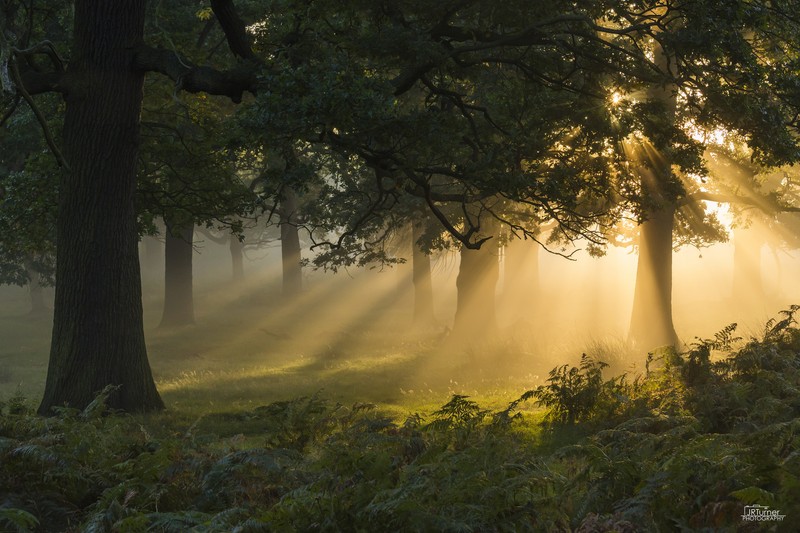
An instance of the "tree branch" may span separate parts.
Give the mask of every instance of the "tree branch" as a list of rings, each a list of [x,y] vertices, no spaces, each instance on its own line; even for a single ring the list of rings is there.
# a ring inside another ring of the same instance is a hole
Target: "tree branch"
[[[22,97],[26,102],[34,114],[42,129],[47,145],[55,157],[59,166],[67,170],[70,168],[54,139],[44,116],[27,90],[20,76],[16,59],[13,59],[10,63],[12,75],[17,86],[17,90]]]
[[[257,77],[258,65],[253,61],[245,61],[232,70],[220,71],[209,67],[199,66],[169,50],[141,45],[135,51],[134,66],[140,70],[148,72],[158,72],[167,76],[176,83],[176,89],[192,93],[204,92],[209,94],[226,96],[236,103],[240,102],[245,91],[255,94],[257,86]]]
[[[247,32],[245,24],[239,16],[231,0],[210,0],[211,7],[225,34],[230,48],[234,55],[241,58],[255,61],[256,57],[252,49],[252,38]]]

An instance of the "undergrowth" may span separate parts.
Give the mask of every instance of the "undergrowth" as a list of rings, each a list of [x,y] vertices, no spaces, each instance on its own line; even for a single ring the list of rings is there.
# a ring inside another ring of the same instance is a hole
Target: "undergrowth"
[[[0,530],[116,532],[159,531],[559,531],[756,530],[759,525],[741,522],[744,505],[758,504],[777,510],[787,518],[770,525],[788,530],[800,517],[800,334],[794,323],[796,306],[768,324],[759,339],[739,339],[732,324],[710,339],[699,339],[684,352],[665,351],[651,356],[643,375],[605,378],[603,363],[584,355],[578,367],[558,366],[545,383],[497,411],[485,409],[465,395],[455,395],[437,411],[400,420],[386,416],[367,403],[344,406],[315,395],[260,407],[230,416],[259,436],[222,438],[199,430],[200,425],[155,431],[159,418],[109,414],[104,407],[108,389],[83,411],[64,408],[51,418],[37,417],[25,400],[16,396],[0,402]],[[523,408],[527,401],[545,407],[541,416]]]

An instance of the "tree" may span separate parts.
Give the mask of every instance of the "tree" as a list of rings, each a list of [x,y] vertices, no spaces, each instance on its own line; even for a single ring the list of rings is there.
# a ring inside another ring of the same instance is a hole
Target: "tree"
[[[709,139],[697,133],[724,130],[734,132],[746,140],[754,159],[764,164],[781,164],[798,158],[796,130],[796,105],[791,103],[798,93],[786,83],[790,72],[796,72],[794,44],[799,26],[787,13],[761,2],[660,4],[646,2],[635,6],[619,3],[604,15],[610,20],[635,31],[621,31],[611,39],[632,50],[650,50],[654,58],[653,66],[659,74],[654,81],[629,77],[622,80],[620,99],[634,112],[624,119],[639,123],[627,140],[630,161],[637,165],[643,201],[638,214],[640,222],[639,265],[631,326],[631,338],[647,347],[678,343],[671,314],[671,251],[679,239],[678,222],[690,233],[697,230],[724,240],[724,232],[706,230],[718,226],[698,202],[704,197],[708,172],[702,157]]]
[[[678,339],[673,322],[672,309],[672,261],[673,229],[676,212],[676,192],[681,186],[672,175],[672,162],[666,154],[652,147],[645,156],[646,160],[639,166],[640,184],[646,200],[646,206],[642,214],[638,245],[638,261],[630,332],[630,336],[636,341],[647,347],[662,345],[677,345]],[[664,134],[674,128],[676,101],[676,88],[672,83],[648,87],[648,99],[661,107],[665,116],[666,126],[659,133]],[[671,59],[661,45],[657,44],[654,51],[656,64],[666,72]]]
[[[148,87],[151,101],[160,105],[145,109],[136,202],[141,218],[160,218],[165,222],[164,303],[162,326],[180,326],[194,323],[194,306],[192,280],[194,226],[217,226],[235,234],[240,233],[244,220],[251,216],[255,208],[253,195],[237,174],[227,144],[228,136],[223,128],[228,111],[199,98],[186,102],[166,91],[163,83],[149,82]]]
[[[20,72],[18,89],[29,95],[56,89],[65,97],[62,172],[59,189],[56,282],[53,336],[45,392],[39,411],[47,415],[52,407],[67,403],[78,408],[87,405],[99,390],[110,384],[120,386],[109,400],[112,407],[143,412],[163,407],[151,374],[144,341],[134,199],[136,180],[137,144],[144,72],[157,70],[181,82],[177,88],[192,92],[205,89],[240,101],[243,90],[255,86],[255,69],[240,66],[225,74],[207,67],[201,68],[169,51],[148,47],[142,40],[147,4],[142,0],[129,0],[113,3],[79,0],[75,2],[70,60],[66,70],[50,47],[43,45],[27,50],[14,49],[9,64]],[[230,2],[214,1],[224,28],[240,28],[239,36],[244,34],[241,22],[231,10]],[[43,51],[50,57],[53,69],[49,71],[31,68],[28,58]],[[232,39],[234,51],[241,57],[246,44]],[[6,9],[4,20],[14,22],[16,14]]]
[[[293,298],[298,296],[302,288],[302,261],[300,239],[298,228],[298,200],[297,195],[291,187],[285,187],[282,191],[278,209],[280,233],[282,265],[282,285],[284,297]]]
[[[298,143],[306,153],[314,151],[325,162],[317,168],[326,176],[319,204],[328,208],[311,219],[338,230],[329,250],[317,256],[317,262],[348,264],[384,259],[385,240],[420,202],[441,226],[447,246],[463,248],[460,305],[485,310],[486,329],[493,329],[492,304],[485,300],[494,290],[477,290],[477,279],[496,271],[498,235],[508,231],[535,241],[542,218],[556,221],[553,242],[584,237],[601,245],[604,228],[622,211],[624,175],[612,150],[622,138],[603,103],[611,85],[597,72],[598,55],[614,63],[614,50],[592,36],[590,18],[566,16],[556,5],[511,3],[498,8],[485,2],[423,6],[408,2],[373,7],[355,3],[335,12],[320,2],[310,16],[299,18],[296,25],[265,24],[258,40],[287,43],[278,61],[285,59],[285,68],[268,74],[271,93],[258,98],[248,115],[253,130],[285,132],[285,143]],[[486,261],[472,261],[470,251],[494,247],[494,268]],[[511,217],[508,206],[530,211],[529,219]],[[461,308],[457,321],[461,324],[470,312]],[[302,68],[293,70],[301,57]],[[458,327],[463,332],[477,329]]]
[[[76,407],[87,406],[97,391],[110,384],[120,386],[110,403],[114,407],[132,410],[161,409],[163,404],[155,387],[147,358],[143,331],[140,277],[137,250],[137,230],[133,199],[135,193],[137,145],[144,73],[131,68],[134,47],[142,41],[145,12],[144,2],[129,1],[113,3],[76,1],[72,56],[63,80],[66,105],[63,146],[65,163],[59,190],[58,243],[53,336],[45,392],[39,411],[48,415],[52,407],[66,403]]]
[[[237,62],[202,66],[171,48],[154,48],[143,43],[144,0],[128,0],[114,4],[80,0],[75,3],[73,47],[66,72],[48,45],[13,51],[12,61],[28,94],[57,89],[65,96],[64,171],[60,189],[58,282],[52,354],[43,412],[64,401],[81,406],[104,384],[122,384],[111,405],[131,409],[153,409],[161,406],[150,375],[141,330],[133,193],[143,73],[160,72],[175,82],[175,92],[223,94],[238,103],[247,90],[256,96],[242,116],[255,143],[267,138],[316,172],[306,172],[293,189],[300,194],[309,178],[317,184],[328,211],[327,220],[347,220],[329,239],[331,261],[383,258],[383,238],[409,219],[402,209],[421,201],[447,234],[441,239],[469,251],[496,245],[503,231],[535,240],[541,223],[554,223],[550,244],[584,239],[595,252],[604,245],[616,221],[632,214],[642,220],[655,216],[661,193],[665,211],[684,195],[673,170],[699,170],[702,147],[681,130],[684,120],[693,119],[700,128],[720,123],[744,132],[757,158],[788,162],[797,155],[792,107],[796,99],[796,21],[767,2],[669,4],[669,10],[646,2],[586,2],[578,5],[549,2],[393,2],[277,0],[245,4],[261,14],[249,31],[230,0],[211,0],[211,9]],[[647,190],[622,150],[623,140],[638,133],[647,138],[670,166],[658,188]],[[632,102],[633,113],[619,117],[609,104],[614,93],[675,85],[683,113],[673,115],[655,101]],[[665,50],[667,69],[650,59],[653,41]],[[51,69],[35,68],[26,60],[40,54],[50,59]],[[515,218],[522,209],[532,212],[529,220]],[[91,372],[76,377],[77,368]]]

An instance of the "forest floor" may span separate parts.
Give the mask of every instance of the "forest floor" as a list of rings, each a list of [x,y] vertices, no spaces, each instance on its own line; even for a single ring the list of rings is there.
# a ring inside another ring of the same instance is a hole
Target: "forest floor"
[[[277,296],[247,294],[228,297],[198,308],[195,324],[174,328],[158,327],[160,299],[156,294],[145,298],[145,320],[149,359],[157,385],[169,410],[175,414],[191,418],[210,413],[247,410],[266,403],[320,393],[341,404],[369,403],[398,416],[437,406],[454,394],[467,395],[495,408],[543,382],[549,370],[560,364],[577,363],[584,352],[613,364],[615,371],[641,370],[644,357],[634,359],[622,342],[615,339],[589,339],[557,345],[546,343],[522,327],[506,328],[490,341],[459,346],[446,337],[449,330],[438,323],[414,329],[406,302],[379,302],[379,310],[357,308],[358,294],[344,305],[332,303],[341,296],[284,305]],[[0,300],[0,398],[20,394],[34,401],[42,396],[45,381],[51,331],[51,315],[30,316],[25,291],[6,289]],[[196,300],[212,298],[201,291]],[[353,311],[343,312],[348,303]]]
[[[800,336],[793,308],[769,322],[758,335],[741,334],[729,327],[678,352],[663,352],[648,360],[635,360],[621,342],[610,339],[547,345],[517,329],[505,329],[491,344],[456,347],[443,341],[444,329],[435,325],[422,332],[409,330],[409,318],[391,311],[387,299],[376,302],[385,312],[349,312],[319,304],[293,307],[256,295],[221,299],[198,314],[195,325],[169,329],[158,328],[157,296],[144,301],[150,363],[168,410],[160,414],[107,416],[102,395],[85,410],[63,409],[47,420],[34,414],[46,372],[50,318],[26,315],[24,291],[0,295],[0,531],[194,531],[618,531],[789,531],[800,519]]]

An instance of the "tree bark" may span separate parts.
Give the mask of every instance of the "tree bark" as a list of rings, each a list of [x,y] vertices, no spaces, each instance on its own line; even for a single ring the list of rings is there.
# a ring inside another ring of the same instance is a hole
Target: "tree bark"
[[[475,250],[462,247],[460,254],[461,261],[456,282],[457,290],[457,306],[451,338],[455,343],[466,343],[491,337],[497,330],[495,295],[496,286],[499,278],[499,266],[497,249],[495,241],[491,240],[484,243],[481,249]]]
[[[182,228],[174,228],[167,222],[165,254],[165,277],[164,308],[160,327],[170,327],[194,324],[193,287],[193,279],[192,264],[194,251],[193,246],[193,226]]]
[[[44,396],[39,408],[41,414],[49,415],[53,406],[67,405],[83,409],[107,384],[120,387],[107,399],[111,407],[132,411],[151,411],[164,407],[154,383],[146,352],[143,324],[136,216],[134,209],[135,174],[138,146],[139,117],[142,98],[143,75],[132,68],[134,48],[141,42],[145,16],[145,0],[122,0],[115,2],[76,0],[74,6],[74,44],[65,82],[67,86],[65,119],[63,128],[64,154],[70,168],[63,172],[60,183],[57,234],[58,246],[53,334]]]
[[[419,248],[418,241],[423,234],[425,229],[423,223],[412,223],[412,276],[414,287],[414,313],[413,317],[415,326],[431,326],[436,324],[433,299],[430,257]]]
[[[295,297],[302,291],[302,262],[299,233],[296,223],[297,198],[296,193],[287,187],[281,202],[280,212],[281,220],[280,224],[281,240],[283,294],[287,297]]]

